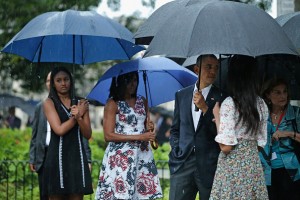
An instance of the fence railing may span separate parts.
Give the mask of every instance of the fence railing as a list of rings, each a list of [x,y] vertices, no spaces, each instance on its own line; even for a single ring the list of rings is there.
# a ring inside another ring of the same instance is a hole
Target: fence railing
[[[36,173],[30,171],[28,161],[0,161],[0,199],[3,200],[38,200],[39,198],[38,178]],[[161,182],[162,189],[169,187],[169,176],[168,161],[156,161],[156,163]],[[96,160],[92,162],[92,169],[91,171],[94,189],[95,192],[97,185],[99,172],[101,165],[101,161]],[[85,199],[94,199],[94,194],[83,197]]]

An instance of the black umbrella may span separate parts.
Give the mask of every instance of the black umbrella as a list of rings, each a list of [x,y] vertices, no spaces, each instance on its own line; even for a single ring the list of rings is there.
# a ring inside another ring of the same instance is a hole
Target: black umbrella
[[[215,1],[213,0],[176,0],[167,3],[163,5],[153,12],[150,16],[138,29],[134,36],[136,44],[141,44],[148,45],[156,34],[158,30],[162,27],[169,17],[181,10],[185,9],[185,7],[196,3]]]
[[[276,77],[285,79],[289,83],[290,89],[290,94],[291,100],[300,100],[300,61],[298,57],[291,55],[268,55],[264,56],[260,56],[256,58],[259,68],[259,72],[257,75],[261,85],[267,80]],[[215,81],[215,85],[216,85],[226,91],[228,91],[227,82],[228,66],[230,58],[222,59],[221,64],[220,74]]]
[[[286,33],[296,47],[296,48],[300,49],[300,11],[298,12],[291,13],[283,15],[282,15],[276,18],[276,20],[280,25]]]
[[[145,53],[145,56],[162,55],[169,57],[178,57],[184,58],[197,55],[208,54],[239,54],[243,55],[256,56],[268,54],[298,54],[295,47],[277,22],[268,14],[264,11],[252,5],[229,1],[213,1],[204,3],[198,3],[188,6],[169,17],[156,34]]]

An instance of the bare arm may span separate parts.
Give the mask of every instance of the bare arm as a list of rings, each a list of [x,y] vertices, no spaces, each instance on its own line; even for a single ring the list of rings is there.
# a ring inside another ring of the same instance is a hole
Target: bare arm
[[[146,132],[142,134],[136,135],[128,135],[115,133],[116,114],[118,113],[117,104],[111,99],[110,99],[105,106],[104,111],[103,125],[105,141],[109,142],[113,141],[114,142],[123,142],[139,140],[140,141],[147,141],[154,140],[155,138],[155,133],[153,132]]]
[[[62,136],[64,135],[75,126],[76,122],[76,121],[73,116],[68,120],[62,123],[55,108],[54,104],[52,100],[48,98],[48,100],[47,98],[43,104],[43,106],[45,113],[46,117],[50,125],[53,130],[57,135]]]
[[[74,115],[77,122],[80,128],[82,134],[86,139],[90,139],[90,138],[92,134],[91,123],[90,124],[89,110],[88,101],[86,100],[83,100],[79,101],[77,106],[72,106],[72,114]]]
[[[216,102],[216,103],[213,109],[213,113],[215,118],[214,119],[214,120],[216,124],[217,130],[219,133],[220,121],[220,107],[219,102]],[[226,145],[219,143],[220,148],[222,152],[226,154],[230,153],[230,152],[233,148],[234,147],[230,145]]]
[[[295,140],[295,141],[300,142],[300,137],[299,133],[292,131],[284,131],[278,130],[273,134],[272,138],[276,140],[279,140],[281,138],[286,138],[288,137]]]

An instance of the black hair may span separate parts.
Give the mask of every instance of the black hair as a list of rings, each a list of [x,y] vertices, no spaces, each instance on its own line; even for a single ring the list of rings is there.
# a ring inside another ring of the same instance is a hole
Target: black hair
[[[264,85],[262,92],[262,97],[265,101],[266,102],[268,107],[271,112],[272,108],[272,104],[271,101],[267,96],[271,93],[274,88],[280,85],[282,85],[286,86],[287,92],[287,101],[288,103],[290,100],[290,91],[288,82],[285,79],[281,78],[273,77],[265,82]],[[285,107],[286,108],[288,104],[287,102],[287,104]]]
[[[230,96],[232,97],[235,105],[239,113],[238,123],[242,121],[242,124],[246,126],[246,132],[256,135],[258,131],[260,123],[260,116],[257,107],[257,99],[259,95],[259,90],[258,67],[256,59],[253,57],[242,55],[235,55],[230,59],[230,63],[228,69],[228,87]]]
[[[50,82],[50,90],[49,95],[48,97],[52,99],[56,104],[60,104],[60,102],[61,102],[59,98],[56,90],[54,84],[54,79],[56,75],[60,72],[64,72],[69,75],[70,81],[70,85],[69,96],[71,100],[73,96],[74,98],[74,84],[72,76],[70,72],[64,67],[56,67],[51,71]]]
[[[213,58],[218,60],[218,58],[213,54],[203,54],[205,55],[201,55],[197,57],[196,65],[199,67],[200,65],[200,60],[201,62],[206,58]]]
[[[111,98],[115,101],[120,101],[125,100],[125,96],[127,84],[136,76],[137,78],[137,86],[139,85],[139,78],[138,73],[139,72],[136,71],[132,72],[120,75],[121,76],[115,77],[113,78],[111,83],[110,90],[109,98]],[[131,95],[133,96],[131,97],[136,97],[137,95],[137,87],[135,93]]]

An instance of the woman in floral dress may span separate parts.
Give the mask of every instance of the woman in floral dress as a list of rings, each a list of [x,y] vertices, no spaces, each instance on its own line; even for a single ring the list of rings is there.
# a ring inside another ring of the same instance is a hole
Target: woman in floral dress
[[[155,140],[154,126],[153,122],[146,123],[148,112],[146,99],[137,95],[138,77],[138,72],[132,72],[113,78],[110,89],[110,97],[105,106],[103,123],[105,140],[109,142],[105,152],[100,173],[98,185],[95,197],[96,200],[103,200],[128,199],[132,200],[139,199],[153,199],[162,197],[162,193],[156,166],[153,158],[153,154],[149,142]]]
[[[257,77],[257,66],[254,58],[246,56],[234,56],[232,59],[228,69],[228,86],[231,96],[225,99],[220,109],[218,102],[213,111],[218,132],[218,134],[215,139],[219,144],[221,151],[219,156],[218,163],[210,198],[212,200],[239,200],[243,199],[248,200],[261,200],[268,199],[267,189],[266,188],[262,166],[258,154],[258,146],[264,147],[267,140],[267,127],[268,109],[264,101],[258,95],[259,93]]]

